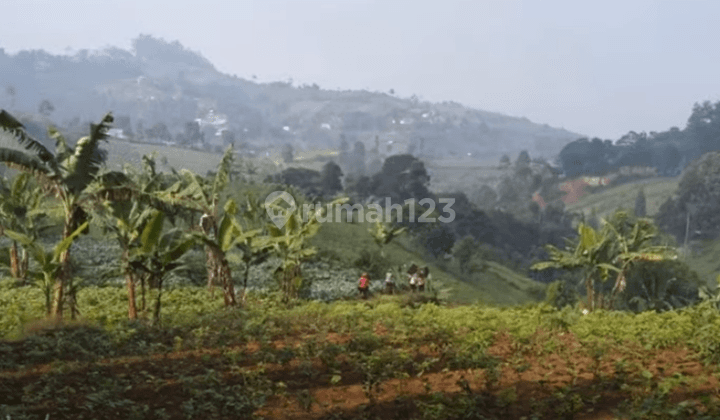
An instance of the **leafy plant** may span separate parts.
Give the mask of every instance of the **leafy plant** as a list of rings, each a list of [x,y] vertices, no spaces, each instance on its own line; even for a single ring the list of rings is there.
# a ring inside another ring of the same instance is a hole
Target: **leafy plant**
[[[304,286],[308,286],[307,282],[304,283],[301,267],[303,261],[314,255],[318,251],[313,247],[308,246],[308,240],[317,234],[321,226],[318,217],[323,217],[329,208],[333,208],[347,201],[347,198],[340,198],[333,201],[326,206],[322,206],[306,217],[302,213],[302,206],[297,206],[293,212],[275,203],[265,203],[267,207],[275,214],[287,217],[285,224],[280,227],[271,224],[267,224],[268,237],[258,241],[258,246],[263,247],[270,246],[272,250],[282,261],[275,274],[285,301],[298,298],[300,289]]]
[[[158,289],[155,305],[153,320],[156,324],[160,322],[160,315],[162,292],[162,283],[167,274],[181,265],[178,261],[182,256],[194,246],[195,239],[183,233],[178,229],[172,229],[163,233],[163,227],[165,216],[163,212],[154,210],[143,230],[140,239],[141,246],[132,250],[130,254],[130,264],[134,269],[146,273],[149,285]]]
[[[124,177],[122,173],[115,172],[101,173],[101,167],[106,159],[106,153],[99,148],[100,141],[107,141],[107,132],[113,120],[112,114],[106,114],[99,124],[91,124],[89,135],[78,140],[74,148],[69,146],[65,138],[55,129],[49,129],[50,136],[56,140],[55,153],[51,153],[44,145],[27,134],[22,124],[3,109],[0,113],[0,128],[9,134],[24,151],[19,148],[0,147],[0,161],[11,167],[30,174],[37,179],[47,193],[59,199],[64,213],[63,241],[69,238],[86,219],[87,214],[83,207],[92,201],[98,199],[98,194],[109,194],[109,187],[115,184],[117,180]],[[55,276],[52,315],[61,318],[67,283],[70,277],[68,246],[59,256],[60,268]],[[92,184],[100,185],[93,194],[87,193]],[[70,304],[74,306],[75,298],[70,293]]]
[[[60,242],[49,252],[45,251],[44,247],[38,243],[36,238],[31,237],[21,233],[9,230],[4,230],[3,234],[13,240],[21,243],[24,248],[28,250],[33,259],[39,264],[39,271],[33,275],[36,279],[36,283],[43,291],[45,298],[45,305],[47,313],[50,314],[52,309],[51,301],[52,287],[62,267],[62,256],[70,247],[75,239],[87,226],[89,222],[86,221],[67,237]],[[77,311],[76,305],[72,305],[73,310]]]
[[[676,258],[675,250],[671,247],[656,245],[657,229],[649,219],[629,220],[627,213],[618,210],[609,221],[603,220],[603,226],[599,231],[584,223],[578,224],[578,238],[563,250],[559,249],[552,245],[547,245],[546,249],[550,257],[549,261],[536,263],[532,266],[532,270],[543,270],[549,268],[557,268],[569,270],[580,269],[584,270],[584,281],[586,289],[587,305],[589,309],[612,307],[617,294],[626,288],[626,276],[633,263],[640,261],[661,261]],[[602,288],[596,297],[596,283],[608,281],[611,272],[616,273],[615,283],[608,298],[604,297]]]

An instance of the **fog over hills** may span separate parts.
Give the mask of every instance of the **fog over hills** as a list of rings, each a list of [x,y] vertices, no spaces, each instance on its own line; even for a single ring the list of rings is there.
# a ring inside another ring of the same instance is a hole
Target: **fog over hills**
[[[112,47],[97,51],[82,50],[70,56],[52,55],[43,51],[22,51],[9,56],[0,48],[0,107],[23,113],[40,113],[40,104],[47,99],[54,109],[44,111],[46,117],[62,127],[96,120],[107,110],[113,111],[125,131],[141,132],[162,123],[165,141],[175,141],[185,133],[187,122],[198,121],[206,143],[212,146],[223,145],[223,130],[239,143],[273,147],[289,143],[297,149],[338,148],[343,137],[351,145],[360,140],[369,148],[379,145],[383,153],[399,153],[410,150],[419,155],[438,157],[471,156],[484,161],[492,161],[506,153],[513,159],[524,148],[533,157],[553,158],[565,144],[583,136],[565,130],[533,123],[529,120],[468,108],[456,103],[428,103],[415,98],[398,98],[390,93],[326,90],[315,85],[293,86],[291,82],[258,83],[221,73],[199,53],[188,50],[178,43],[141,35],[133,43],[133,52]]]

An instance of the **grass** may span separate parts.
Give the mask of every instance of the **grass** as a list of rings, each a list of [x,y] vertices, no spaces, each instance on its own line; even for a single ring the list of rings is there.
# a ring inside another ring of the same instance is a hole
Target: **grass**
[[[596,192],[584,195],[575,203],[567,205],[566,210],[573,212],[581,212],[589,216],[594,208],[597,216],[602,217],[608,216],[618,208],[633,209],[639,189],[643,186],[646,199],[646,210],[649,217],[657,213],[661,205],[677,191],[679,177],[675,178],[654,178],[613,187],[600,189]]]
[[[452,262],[434,260],[423,255],[413,244],[412,240],[405,234],[392,242],[384,248],[385,257],[393,267],[414,263],[421,266],[427,265],[432,275],[433,287],[439,290],[448,289],[447,300],[461,304],[477,302],[505,305],[533,302],[542,298],[544,286],[505,267],[494,262],[485,262],[485,269],[480,272],[458,276],[452,274],[447,268]],[[360,250],[375,250],[379,249],[368,232],[371,224],[363,222],[353,223],[340,222],[324,223],[316,237],[312,238],[311,243],[322,253],[332,255],[345,265],[350,266],[358,259]]]
[[[703,243],[699,251],[693,252],[685,256],[685,260],[691,268],[695,270],[699,274],[701,279],[705,281],[707,285],[713,287],[717,284],[716,279],[720,273],[720,261],[718,261],[718,255],[720,255],[720,239],[716,239],[711,241],[707,241]]]
[[[142,167],[142,156],[156,152],[156,162],[158,170],[169,172],[171,167],[177,170],[186,169],[198,174],[204,175],[209,171],[215,171],[221,159],[221,154],[157,144],[133,143],[115,139],[102,147],[109,151],[107,166],[112,169],[120,169],[126,162],[138,167]],[[268,157],[259,157],[250,159],[253,165],[261,176],[258,178],[262,179],[266,175],[276,171],[283,166],[278,154],[272,154]],[[160,163],[163,157],[167,158],[167,165]]]

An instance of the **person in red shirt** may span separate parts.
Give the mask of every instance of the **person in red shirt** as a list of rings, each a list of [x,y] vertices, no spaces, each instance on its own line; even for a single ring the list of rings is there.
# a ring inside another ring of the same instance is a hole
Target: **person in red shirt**
[[[368,273],[364,272],[362,275],[359,280],[358,287],[359,292],[363,299],[367,299],[369,295],[369,280]]]

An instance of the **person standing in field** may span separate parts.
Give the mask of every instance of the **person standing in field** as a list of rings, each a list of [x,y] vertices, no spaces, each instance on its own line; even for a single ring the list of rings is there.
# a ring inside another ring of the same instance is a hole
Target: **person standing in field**
[[[362,299],[367,299],[369,295],[369,280],[368,273],[364,272],[361,276],[358,283],[358,289]]]
[[[385,285],[386,293],[388,294],[392,294],[394,293],[395,285],[392,272],[388,271],[386,274]]]
[[[424,292],[425,288],[425,274],[424,270],[419,270],[416,274],[416,285],[418,289],[419,292]]]

